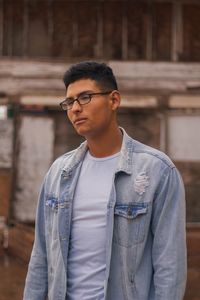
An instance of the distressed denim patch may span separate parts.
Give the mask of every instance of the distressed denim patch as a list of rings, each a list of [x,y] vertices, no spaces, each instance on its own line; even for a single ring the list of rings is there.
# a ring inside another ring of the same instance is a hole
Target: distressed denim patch
[[[51,208],[56,210],[58,207],[58,200],[55,198],[48,198],[50,199],[46,199],[45,204],[47,206],[51,207]]]
[[[67,207],[69,203],[68,201],[58,201],[58,199],[56,198],[48,198],[47,200],[46,198],[45,205],[47,206],[52,208],[52,209],[57,211],[58,209],[62,209]]]
[[[146,172],[142,172],[138,174],[134,182],[134,188],[136,192],[140,195],[141,195],[146,192],[146,187],[150,186],[149,185],[149,176],[147,176]]]

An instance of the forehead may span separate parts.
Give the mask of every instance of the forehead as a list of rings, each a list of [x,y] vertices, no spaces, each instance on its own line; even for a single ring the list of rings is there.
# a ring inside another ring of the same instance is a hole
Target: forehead
[[[75,96],[85,91],[99,92],[100,88],[95,80],[87,79],[81,79],[69,84],[69,85],[66,91],[67,98],[68,97],[70,97]]]

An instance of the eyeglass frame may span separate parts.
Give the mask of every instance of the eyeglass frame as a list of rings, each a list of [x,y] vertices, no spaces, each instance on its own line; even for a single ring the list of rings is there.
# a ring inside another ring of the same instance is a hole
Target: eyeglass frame
[[[71,97],[73,98],[67,98],[65,99],[61,102],[58,104],[61,106],[62,110],[66,111],[71,110],[75,101],[77,101],[80,106],[85,105],[91,102],[93,96],[98,95],[105,95],[110,94],[113,90],[109,91],[102,92],[88,93],[82,93],[76,97],[75,98]],[[64,109],[63,108],[63,103],[64,103],[68,100],[70,99],[72,102],[72,104],[70,108]],[[82,96],[89,96],[89,101],[83,104],[79,102],[81,101],[78,99]]]

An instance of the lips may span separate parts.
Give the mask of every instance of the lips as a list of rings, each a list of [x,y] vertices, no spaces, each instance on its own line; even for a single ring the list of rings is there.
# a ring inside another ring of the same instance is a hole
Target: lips
[[[78,118],[76,119],[75,119],[73,123],[76,125],[84,123],[86,120],[86,118]]]

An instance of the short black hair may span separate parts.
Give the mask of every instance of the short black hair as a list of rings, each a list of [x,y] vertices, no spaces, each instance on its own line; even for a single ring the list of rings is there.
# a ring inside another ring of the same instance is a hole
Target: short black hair
[[[90,79],[96,81],[97,84],[102,88],[110,90],[118,90],[117,82],[112,70],[109,66],[104,63],[101,63],[93,61],[85,61],[73,65],[66,71],[63,77],[63,79],[66,89],[68,88],[69,84],[70,84],[78,80],[85,79]]]

